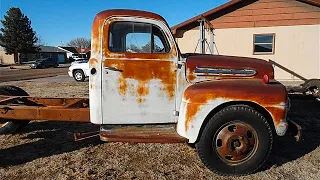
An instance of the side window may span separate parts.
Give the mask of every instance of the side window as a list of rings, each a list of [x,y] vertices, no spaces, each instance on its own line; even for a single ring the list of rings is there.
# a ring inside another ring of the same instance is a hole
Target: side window
[[[137,53],[150,53],[151,51],[151,33],[139,33],[131,32],[126,35],[126,52]]]
[[[259,35],[254,35],[254,54],[273,54],[274,52],[275,34],[257,34]]]
[[[170,51],[170,48],[167,40],[162,31],[156,26],[150,24],[144,23],[130,22],[123,21],[119,22],[114,22],[110,25],[109,34],[109,50],[113,52],[139,53],[166,53]]]

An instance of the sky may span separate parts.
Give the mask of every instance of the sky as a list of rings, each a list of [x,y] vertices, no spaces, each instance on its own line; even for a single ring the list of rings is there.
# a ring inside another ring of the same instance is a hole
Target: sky
[[[19,7],[24,14],[31,20],[33,29],[46,45],[54,46],[65,45],[72,39],[80,37],[90,38],[93,19],[98,12],[109,9],[133,9],[149,11],[159,14],[166,19],[170,27],[178,24],[193,17],[227,2],[229,0],[148,0],[78,0],[0,0],[0,20],[4,19],[3,17],[9,9],[11,7]],[[0,27],[2,27],[1,22]]]

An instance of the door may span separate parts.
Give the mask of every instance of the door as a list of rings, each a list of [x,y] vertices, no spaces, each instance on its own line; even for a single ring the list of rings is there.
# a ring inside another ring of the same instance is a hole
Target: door
[[[170,40],[167,34],[171,34],[168,28],[164,24],[154,20],[150,20],[139,18],[127,18],[109,19],[104,28],[104,45],[103,54],[105,58],[102,62],[102,102],[103,124],[134,124],[157,123],[168,123],[176,121],[173,115],[175,108],[176,74],[177,52],[172,43],[172,36]],[[165,27],[168,32],[164,32]]]
[[[59,65],[61,63],[65,63],[65,58],[64,54],[58,54],[58,59]]]

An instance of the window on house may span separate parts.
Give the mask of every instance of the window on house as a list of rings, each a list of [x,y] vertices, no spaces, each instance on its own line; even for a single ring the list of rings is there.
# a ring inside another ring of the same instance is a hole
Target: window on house
[[[255,35],[254,36],[254,54],[273,54],[274,52],[275,38],[275,34],[257,34]]]
[[[170,49],[166,38],[163,32],[157,26],[145,23],[129,22],[115,22],[111,24],[109,36],[109,50],[113,52],[139,53],[167,53]]]

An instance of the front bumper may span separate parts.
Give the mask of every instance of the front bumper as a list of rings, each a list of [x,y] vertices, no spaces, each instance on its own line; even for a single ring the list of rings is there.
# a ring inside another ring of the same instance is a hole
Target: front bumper
[[[30,67],[30,68],[35,69],[39,67],[35,64],[31,64]]]

